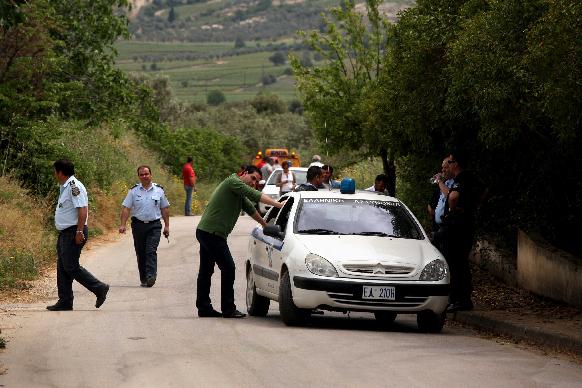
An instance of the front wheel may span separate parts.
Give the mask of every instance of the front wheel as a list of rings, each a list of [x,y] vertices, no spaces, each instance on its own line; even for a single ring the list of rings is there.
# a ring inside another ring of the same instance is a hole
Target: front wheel
[[[444,325],[446,316],[445,312],[439,314],[432,312],[434,311],[427,310],[420,312],[417,316],[417,321],[418,327],[422,332],[429,333],[437,333],[441,331]]]
[[[309,318],[311,314],[311,310],[303,309],[296,307],[293,301],[291,284],[290,281],[290,276],[288,271],[284,271],[281,279],[279,291],[279,309],[283,322],[288,326],[299,326],[305,323]]]
[[[251,267],[248,268],[247,275],[246,299],[247,309],[250,316],[258,316],[263,317],[267,315],[269,309],[270,301],[269,299],[256,293],[256,286],[254,280],[254,275]]]

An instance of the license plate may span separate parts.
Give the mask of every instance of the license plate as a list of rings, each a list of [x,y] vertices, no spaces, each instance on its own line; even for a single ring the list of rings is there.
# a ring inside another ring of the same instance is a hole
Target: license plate
[[[363,290],[362,297],[363,299],[382,300],[395,300],[395,287],[387,286],[363,286]]]

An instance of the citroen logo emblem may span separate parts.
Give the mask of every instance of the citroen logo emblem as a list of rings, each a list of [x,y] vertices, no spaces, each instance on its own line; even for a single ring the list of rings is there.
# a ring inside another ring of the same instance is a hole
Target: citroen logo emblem
[[[382,265],[377,265],[373,270],[373,274],[385,274],[385,271]]]

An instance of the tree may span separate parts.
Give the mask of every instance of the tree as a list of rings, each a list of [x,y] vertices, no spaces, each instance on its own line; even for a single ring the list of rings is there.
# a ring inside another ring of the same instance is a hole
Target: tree
[[[263,93],[260,93],[252,99],[250,103],[255,109],[258,114],[281,114],[286,112],[287,108],[285,104],[278,95],[271,95]]]
[[[235,44],[234,45],[235,49],[238,49],[246,47],[246,45],[242,37],[238,36],[237,36],[235,40]]]
[[[343,150],[361,150],[365,154],[369,153],[378,155],[383,159],[385,173],[392,179],[388,189],[393,196],[395,192],[395,175],[394,154],[390,148],[388,141],[378,142],[378,128],[368,125],[368,106],[373,92],[376,88],[383,69],[382,60],[388,22],[378,11],[379,0],[366,1],[368,24],[364,20],[362,15],[356,12],[354,3],[349,1],[342,2],[340,7],[331,9],[332,21],[328,16],[324,18],[326,25],[325,32],[312,31],[309,35],[302,33],[305,42],[325,59],[323,64],[310,68],[303,65],[298,57],[293,55],[291,61],[298,87],[307,116],[320,140],[327,140],[327,146],[330,151],[337,153]]]
[[[223,92],[219,90],[211,90],[207,95],[207,104],[213,106],[217,106],[225,102],[226,98]]]
[[[170,9],[168,16],[168,21],[169,23],[173,23],[177,18],[175,10],[173,6]]]
[[[273,63],[273,65],[277,66],[284,65],[286,62],[286,57],[284,53],[280,51],[277,51],[267,59]]]

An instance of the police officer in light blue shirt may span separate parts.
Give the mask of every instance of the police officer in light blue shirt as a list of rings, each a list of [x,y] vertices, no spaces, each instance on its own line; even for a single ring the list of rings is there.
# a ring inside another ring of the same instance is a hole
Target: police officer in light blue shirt
[[[165,237],[169,238],[169,203],[162,187],[152,182],[151,168],[144,165],[137,168],[140,183],[130,189],[122,204],[119,233],[126,233],[126,224],[131,212],[132,220],[131,225],[138,265],[141,287],[153,287],[157,278],[157,250],[160,240],[162,229],[160,218],[164,219],[164,228],[163,233]]]
[[[95,307],[99,308],[105,301],[109,286],[97,279],[79,264],[80,253],[88,238],[87,222],[88,218],[88,199],[87,192],[84,186],[74,175],[74,164],[65,158],[54,162],[54,176],[60,184],[60,193],[55,211],[55,225],[59,233],[57,245],[58,258],[57,263],[57,283],[59,299],[55,305],[46,306],[49,311],[64,311],[73,309],[73,296],[72,283],[75,279],[86,288],[95,294],[97,298]]]

